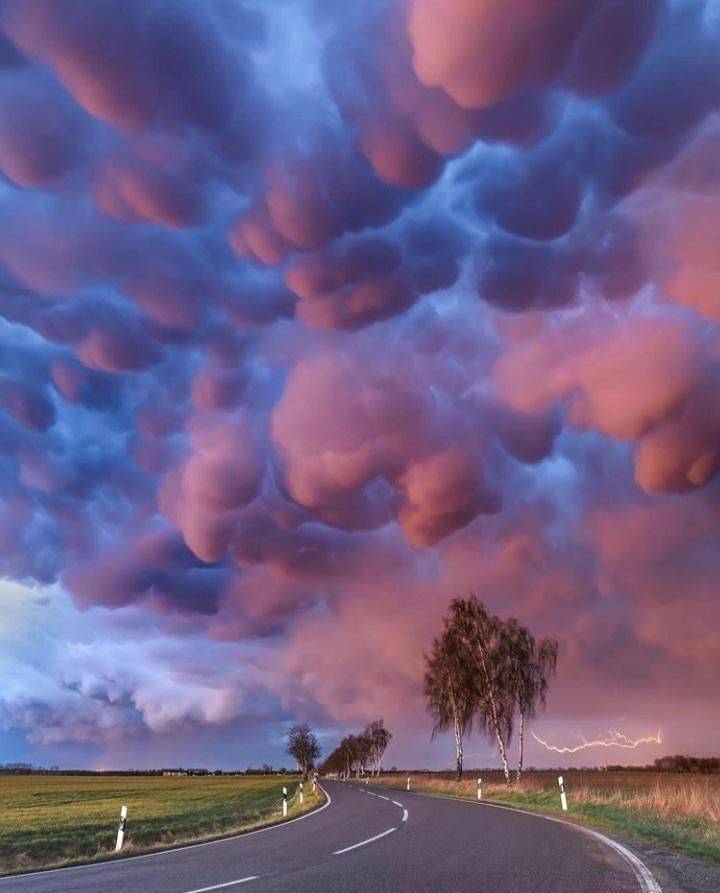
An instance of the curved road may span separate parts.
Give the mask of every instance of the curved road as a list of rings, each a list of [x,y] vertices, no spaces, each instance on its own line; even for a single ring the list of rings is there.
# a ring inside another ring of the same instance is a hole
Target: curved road
[[[233,838],[123,860],[0,879],[0,893],[94,893],[106,889],[116,893],[206,893],[247,889],[248,893],[341,891],[345,893],[480,891],[498,893],[659,893],[660,889],[640,861],[596,836],[568,825],[511,810],[367,786],[326,782],[325,787],[331,801],[319,810],[282,825]]]

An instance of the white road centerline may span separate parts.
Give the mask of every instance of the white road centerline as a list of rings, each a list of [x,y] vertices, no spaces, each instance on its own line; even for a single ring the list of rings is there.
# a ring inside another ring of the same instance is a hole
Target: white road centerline
[[[258,878],[258,876],[249,876],[244,878],[220,884],[201,888],[192,891],[188,891],[188,893],[209,893],[209,891],[213,891],[241,884]]]
[[[365,792],[372,795],[389,802],[403,810],[402,823],[406,822],[408,818],[408,810],[404,808],[403,804],[397,801],[393,800],[386,796],[374,792],[369,790],[365,790]],[[358,790],[364,790],[363,788],[358,788]]]
[[[340,850],[334,852],[333,855],[339,855],[350,851],[380,839],[397,830],[396,826],[389,829],[375,836],[362,841]]]

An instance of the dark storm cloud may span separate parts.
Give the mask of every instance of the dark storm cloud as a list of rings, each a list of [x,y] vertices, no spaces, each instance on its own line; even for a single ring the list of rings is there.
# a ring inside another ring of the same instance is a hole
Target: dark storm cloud
[[[85,563],[79,568],[70,567],[63,575],[63,582],[74,594],[79,606],[102,605],[116,608],[143,601],[158,610],[173,610],[210,615],[217,610],[218,602],[229,580],[228,569],[205,566],[185,545],[181,537],[174,530],[160,531],[137,532],[130,542],[116,542],[100,558]]]
[[[615,532],[627,517],[637,555],[651,544],[650,510],[662,512],[676,554],[711,535],[718,474],[719,301],[718,13],[712,2],[639,0],[477,0],[377,0],[359,5],[287,0],[277,4],[6,0],[0,6],[0,576],[63,586],[83,610],[156,618],[167,638],[193,634],[216,656],[219,640],[238,648],[237,686],[179,701],[172,719],[227,724],[252,707],[239,690],[248,671],[247,691],[284,711],[302,705],[345,723],[387,701],[417,706],[417,663],[448,596],[480,580],[494,604],[556,628],[590,654],[609,680],[643,653],[656,683],[673,663],[673,644],[654,621],[648,596],[657,581],[652,560],[636,572]],[[77,714],[77,737],[92,738],[99,704],[114,704],[108,735],[138,723],[164,729],[163,690],[146,677],[122,680],[113,666],[67,682],[60,695]],[[73,720],[59,724],[57,706],[25,695],[4,709],[12,724],[47,726],[49,736],[72,737]],[[710,629],[714,615],[707,592],[716,563],[704,554],[688,598]],[[683,573],[662,571],[663,615],[672,623]],[[685,670],[699,680],[712,647],[704,637]],[[572,673],[589,678],[587,659],[570,647]],[[389,670],[389,627],[402,679]],[[373,682],[361,691],[357,681],[371,665]],[[566,703],[585,709],[567,682]],[[170,663],[202,676],[174,653]]]
[[[212,3],[206,9],[168,2],[130,3],[119,6],[109,0],[99,0],[89,7],[80,0],[68,0],[62,4],[41,0],[30,5],[12,0],[3,4],[1,23],[7,36],[29,56],[51,66],[76,101],[91,114],[123,130],[136,131],[156,126],[169,129],[185,125],[218,130],[242,115],[241,101],[248,104],[252,97],[251,73],[247,59],[230,48],[222,38],[223,5]],[[244,90],[236,90],[238,82],[246,85]]]

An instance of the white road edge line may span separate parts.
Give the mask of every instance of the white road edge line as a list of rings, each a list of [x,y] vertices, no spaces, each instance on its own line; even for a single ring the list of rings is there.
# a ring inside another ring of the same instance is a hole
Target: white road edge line
[[[396,826],[389,829],[375,836],[352,845],[343,849],[334,852],[333,855],[340,855],[375,841],[384,837],[397,830]]]
[[[583,829],[589,834],[596,837],[603,842],[617,851],[632,867],[643,893],[662,893],[661,888],[646,865],[630,850],[621,844],[598,832],[590,829]]]
[[[648,868],[630,849],[599,832],[584,826],[563,819],[484,801],[480,803],[450,796],[426,794],[418,792],[412,792],[416,796],[432,796],[475,807],[477,806],[508,810],[517,813],[554,822],[565,825],[587,835],[595,837],[613,849],[628,862],[640,886],[642,893],[663,893],[662,889]]]
[[[391,799],[388,797],[383,795],[379,795],[379,793],[377,796],[382,799],[388,801]]]
[[[155,852],[99,861],[82,865],[37,871],[0,877],[0,886],[5,881],[12,881],[22,878],[33,876],[43,876],[54,873],[103,868],[111,866],[120,866],[128,862],[160,856],[165,856],[185,850],[209,846],[219,845],[265,832],[277,830],[293,823],[316,815],[331,805],[332,799],[326,789],[318,781],[318,786],[326,797],[326,802],[319,808],[292,819],[252,831],[237,834],[201,843],[185,845],[166,849]]]
[[[403,814],[402,821],[403,823],[407,821],[408,817],[408,810],[404,808],[403,810]]]
[[[625,859],[633,871],[643,893],[662,893],[662,889],[646,865],[628,848],[616,841],[599,832],[581,825],[555,817],[526,812],[524,813],[568,826],[588,835],[596,838],[614,850]],[[482,805],[494,808],[507,809],[517,812],[525,812],[514,808],[486,802]]]
[[[244,878],[212,886],[200,888],[189,892],[190,893],[209,893],[209,891],[213,891],[241,884],[258,878],[258,876],[249,876]]]
[[[398,802],[393,800],[392,803],[400,808],[404,808],[402,804]]]

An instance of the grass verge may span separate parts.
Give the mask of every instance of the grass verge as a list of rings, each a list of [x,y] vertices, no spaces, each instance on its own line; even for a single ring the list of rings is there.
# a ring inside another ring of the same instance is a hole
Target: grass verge
[[[720,823],[717,811],[720,804],[720,791],[716,780],[669,776],[643,780],[634,786],[625,773],[565,773],[565,785],[568,796],[568,813],[562,812],[555,773],[535,773],[518,787],[508,789],[502,782],[483,780],[483,797],[486,801],[537,813],[561,817],[585,825],[651,843],[714,864],[720,864]],[[431,774],[412,774],[412,791],[472,800],[477,800],[477,783],[475,778],[458,781]],[[407,775],[383,775],[372,782],[405,791]]]
[[[289,798],[288,819],[318,808],[325,799],[320,791],[313,793],[311,784],[305,784],[305,804],[299,803],[298,776],[222,777],[93,777],[55,776],[0,776],[0,874],[10,874],[116,858],[114,847],[121,804],[128,805],[127,831],[122,856],[134,855],[244,832],[281,822],[282,787],[287,785]]]

